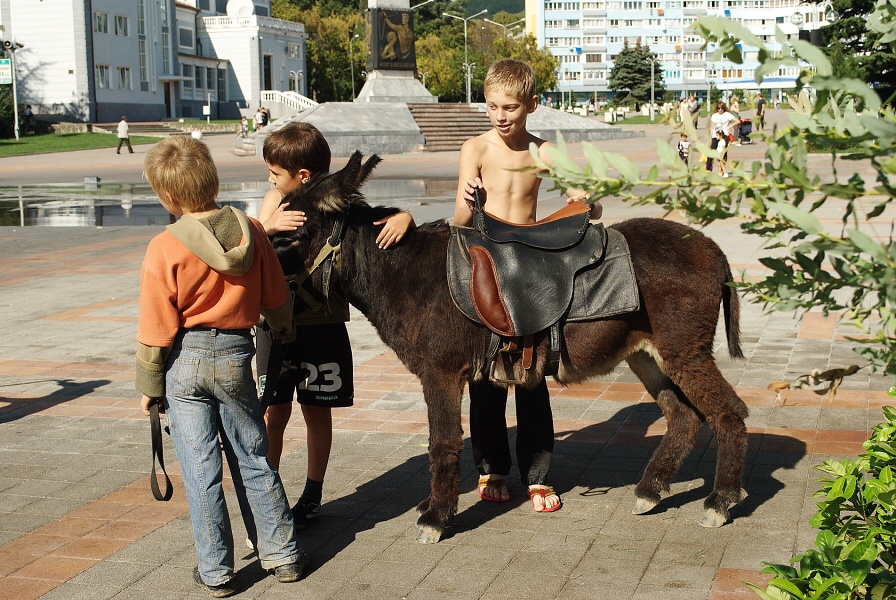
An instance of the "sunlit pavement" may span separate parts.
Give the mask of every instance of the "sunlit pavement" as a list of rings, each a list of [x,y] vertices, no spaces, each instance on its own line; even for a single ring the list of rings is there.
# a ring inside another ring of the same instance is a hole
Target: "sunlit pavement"
[[[718,337],[720,368],[750,408],[748,454],[743,483],[750,495],[721,530],[697,526],[715,465],[715,444],[705,429],[662,505],[649,515],[632,516],[633,487],[666,426],[660,412],[626,366],[599,380],[567,388],[551,384],[557,441],[550,480],[564,499],[564,509],[549,515],[533,513],[514,467],[509,482],[513,501],[503,504],[479,502],[475,493],[476,476],[468,446],[462,458],[462,492],[458,515],[447,539],[433,546],[415,543],[415,505],[428,494],[426,410],[419,386],[356,311],[349,327],[355,353],[355,407],[335,410],[335,439],[320,521],[299,535],[312,560],[309,575],[297,584],[279,584],[264,573],[245,548],[234,496],[229,495],[238,554],[236,584],[242,598],[435,599],[730,599],[755,597],[742,581],[761,582],[760,561],[782,562],[813,544],[815,533],[808,525],[821,461],[854,457],[888,400],[885,391],[893,382],[863,370],[845,382],[833,400],[804,389],[777,394],[766,387],[772,380],[791,380],[812,370],[860,362],[845,337],[856,332],[814,311],[798,321],[788,314],[764,314],[759,305],[743,302],[741,328],[746,360],[729,360]],[[0,343],[0,599],[118,599],[206,597],[190,579],[195,559],[186,507],[172,447],[165,448],[176,491],[171,503],[153,502],[147,479],[150,465],[149,427],[138,406],[133,363],[139,268],[144,249],[159,227],[53,228],[0,228],[0,313],[6,332]],[[111,149],[0,159],[0,186],[77,182],[89,175],[111,182],[139,182],[146,146],[137,146],[135,155],[115,155]],[[458,152],[387,156],[376,177],[446,179],[456,178]],[[763,248],[731,222],[713,225],[706,231],[722,245],[737,275],[760,273]],[[207,136],[225,182],[264,181],[264,165],[259,157],[241,158],[231,155],[232,136]],[[305,430],[298,416],[287,430],[287,448],[281,471],[290,498],[294,501],[305,479]],[[670,126],[652,125],[644,138],[596,144],[601,149],[623,153],[644,168],[656,162],[656,139],[675,143]],[[605,221],[662,214],[656,207],[636,207],[610,200],[606,203]],[[412,209],[418,221],[449,217],[450,203]],[[732,148],[735,160],[760,158],[764,145],[760,143]],[[835,204],[824,208],[821,221],[836,227],[841,210]],[[544,211],[561,201],[546,190],[541,196]]]

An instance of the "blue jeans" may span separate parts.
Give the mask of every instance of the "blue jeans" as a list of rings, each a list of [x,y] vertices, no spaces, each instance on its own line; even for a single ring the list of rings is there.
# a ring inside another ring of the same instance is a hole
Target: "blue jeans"
[[[223,489],[223,468],[221,438],[228,455],[228,462],[239,464],[232,481],[242,504],[250,507],[257,536],[256,546],[262,567],[268,569],[295,562],[300,553],[289,504],[279,475],[267,462],[268,442],[251,367],[254,345],[250,330],[202,329],[180,330],[166,365],[166,412],[175,449],[182,470],[184,487],[191,518],[200,574],[207,585],[221,585],[232,578],[234,563],[234,542]]]

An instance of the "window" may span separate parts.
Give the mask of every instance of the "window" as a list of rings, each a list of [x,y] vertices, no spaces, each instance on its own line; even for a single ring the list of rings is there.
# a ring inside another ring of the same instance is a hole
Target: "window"
[[[194,69],[192,65],[185,64],[181,66],[182,70],[182,76],[186,78],[182,81],[183,85],[184,91],[191,90],[193,89],[193,85]]]
[[[580,26],[580,21],[577,19],[568,19],[570,20],[566,20],[565,27],[569,29],[578,29]]]
[[[194,71],[195,73],[195,88],[198,90],[204,87],[205,74],[204,72],[206,67],[196,66]]]
[[[145,35],[145,19],[144,0],[138,0],[137,7],[137,31],[138,35]]]
[[[99,89],[110,89],[110,69],[108,65],[95,65],[95,71],[96,87]]]
[[[560,20],[546,20],[545,23],[545,28],[561,28],[564,21]]]
[[[171,74],[170,48],[169,33],[165,31],[161,32],[162,52],[162,69],[164,74]]]
[[[146,40],[140,39],[138,41],[139,78],[141,82],[148,82],[147,69]]]
[[[109,33],[108,20],[108,13],[103,13],[98,12],[94,14],[94,32],[99,33]]]
[[[118,67],[118,77],[117,88],[120,90],[132,90],[131,75],[131,69],[128,67]]]
[[[546,2],[545,5],[545,10],[548,11],[556,11],[561,10],[562,6],[560,2]]]
[[[217,79],[218,101],[223,102],[227,101],[227,94],[226,79],[227,71],[223,69],[217,69]]]
[[[123,15],[115,15],[115,35],[128,36],[128,17]]]
[[[192,29],[184,28],[179,28],[178,32],[179,34],[179,46],[186,48],[193,48],[194,37]]]
[[[206,89],[211,90],[215,90],[215,69],[210,67],[206,69]]]
[[[287,55],[289,58],[300,59],[301,57],[301,47],[299,44],[287,43]]]
[[[588,53],[585,55],[586,63],[603,63],[603,55],[595,53]]]

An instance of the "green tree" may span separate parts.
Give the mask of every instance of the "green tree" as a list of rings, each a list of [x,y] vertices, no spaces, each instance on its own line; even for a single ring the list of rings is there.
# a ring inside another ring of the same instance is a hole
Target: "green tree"
[[[583,145],[589,163],[583,170],[567,158],[560,143],[553,153],[555,167],[545,173],[560,186],[588,190],[595,201],[608,196],[685,211],[694,223],[705,225],[719,219],[738,218],[744,233],[770,240],[776,255],[760,259],[768,274],[739,283],[747,298],[768,308],[800,313],[817,307],[856,327],[857,353],[864,359],[858,366],[896,375],[896,243],[892,237],[892,214],[885,214],[896,195],[896,110],[882,105],[878,95],[861,79],[836,77],[822,50],[804,41],[779,39],[784,50],[772,49],[736,21],[707,16],[698,20],[695,29],[720,48],[718,55],[740,64],[744,60],[738,42],[758,48],[757,82],[783,68],[814,64],[815,70],[805,69],[795,83],[801,101],[789,117],[790,125],[770,132],[765,157],[750,164],[730,164],[734,177],[725,179],[699,168],[688,170],[668,144],[657,142],[658,163],[645,175],[624,157]],[[878,45],[891,45],[896,38],[896,5],[893,0],[880,0],[867,25],[878,36]],[[810,147],[831,154],[831,170],[820,173],[809,173],[806,165]],[[842,222],[833,227],[817,217],[816,211],[830,201],[842,207]],[[875,169],[876,179],[867,182],[848,166],[856,160]],[[717,157],[704,143],[696,143],[697,152]]]
[[[618,93],[616,103],[634,102],[639,103],[649,102],[651,95],[651,71],[653,72],[654,98],[659,101],[664,97],[665,91],[661,66],[656,54],[650,51],[649,47],[640,45],[640,41],[632,47],[625,43],[623,49],[616,57],[608,81],[608,88]]]
[[[307,64],[307,83],[310,96],[318,102],[335,101],[348,101],[352,100],[350,45],[353,53],[356,72],[356,85],[360,84],[358,75],[366,59],[362,49],[365,35],[363,16],[358,12],[332,11],[326,16],[316,9],[304,10],[287,0],[274,0],[272,13],[276,18],[303,23],[308,37],[306,46]],[[354,40],[354,34],[360,34],[360,39]]]
[[[875,10],[876,0],[834,0],[831,6],[840,17],[833,23],[822,28],[823,46],[833,66],[835,76],[857,78],[882,91],[885,98],[896,92],[896,55],[892,51],[889,44],[882,41],[882,33],[873,29],[869,18]]]

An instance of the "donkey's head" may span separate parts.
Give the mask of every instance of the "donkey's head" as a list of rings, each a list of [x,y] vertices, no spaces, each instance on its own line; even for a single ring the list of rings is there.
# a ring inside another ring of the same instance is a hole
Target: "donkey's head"
[[[347,218],[353,205],[367,207],[360,189],[381,159],[377,154],[371,155],[366,161],[362,161],[362,153],[355,151],[344,168],[336,172],[316,174],[306,183],[287,195],[284,200],[287,210],[304,212],[307,218],[306,224],[294,231],[277,233],[272,240],[286,275],[299,272],[313,261],[318,250],[333,232],[336,223]]]

